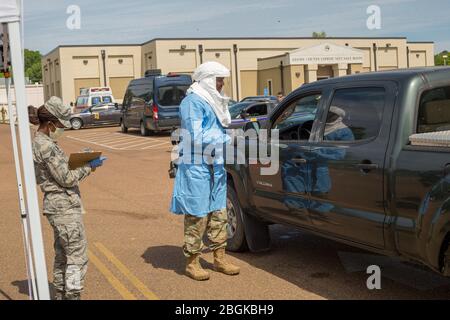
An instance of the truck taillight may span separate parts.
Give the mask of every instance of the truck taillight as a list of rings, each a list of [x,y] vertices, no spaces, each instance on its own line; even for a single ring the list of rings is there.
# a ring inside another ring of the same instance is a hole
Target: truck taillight
[[[153,118],[154,120],[158,120],[158,106],[155,104],[153,104]]]

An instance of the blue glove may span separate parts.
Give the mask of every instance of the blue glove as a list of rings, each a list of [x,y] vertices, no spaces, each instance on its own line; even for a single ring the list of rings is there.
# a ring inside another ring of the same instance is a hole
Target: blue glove
[[[93,169],[94,169],[103,165],[103,161],[107,160],[107,158],[105,157],[100,157],[98,158],[93,160],[89,162],[90,167]]]

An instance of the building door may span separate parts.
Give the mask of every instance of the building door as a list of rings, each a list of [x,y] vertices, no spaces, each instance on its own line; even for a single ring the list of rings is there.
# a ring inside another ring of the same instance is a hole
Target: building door
[[[317,76],[317,80],[322,80],[330,78],[332,78],[334,74],[333,71],[333,69],[331,65],[319,65],[318,67]]]

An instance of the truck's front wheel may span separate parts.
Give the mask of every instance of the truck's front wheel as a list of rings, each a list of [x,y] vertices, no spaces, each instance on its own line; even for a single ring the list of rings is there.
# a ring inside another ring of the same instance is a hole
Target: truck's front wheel
[[[231,251],[238,252],[246,251],[248,250],[242,218],[242,210],[239,204],[236,193],[233,187],[228,183],[227,190],[227,207],[228,223],[227,232],[228,234],[227,249]]]

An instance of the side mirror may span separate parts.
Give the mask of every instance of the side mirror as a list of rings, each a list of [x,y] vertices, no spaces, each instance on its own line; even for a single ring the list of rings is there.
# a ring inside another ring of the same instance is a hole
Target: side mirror
[[[119,110],[119,104],[117,103],[115,103],[115,106],[116,110]]]
[[[73,107],[74,105],[74,103],[72,102],[70,102],[70,106]]]

